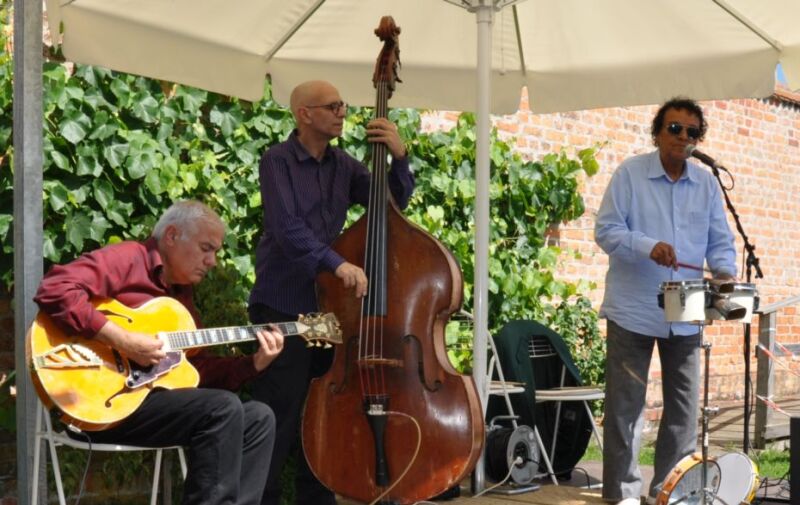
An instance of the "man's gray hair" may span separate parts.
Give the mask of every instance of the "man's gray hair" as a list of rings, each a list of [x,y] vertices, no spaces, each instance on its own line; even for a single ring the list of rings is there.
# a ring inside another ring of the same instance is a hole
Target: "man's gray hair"
[[[152,236],[159,240],[162,238],[165,230],[168,226],[172,225],[179,229],[183,238],[185,238],[187,233],[192,234],[197,231],[197,225],[198,221],[206,221],[213,224],[217,224],[224,229],[224,224],[222,220],[216,212],[202,202],[195,200],[182,200],[174,203],[164,212],[155,226],[152,232]]]

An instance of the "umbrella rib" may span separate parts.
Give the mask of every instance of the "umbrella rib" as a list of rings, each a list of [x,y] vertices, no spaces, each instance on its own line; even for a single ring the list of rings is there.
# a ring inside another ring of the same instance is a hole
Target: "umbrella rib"
[[[526,74],[526,67],[524,53],[521,38],[521,34],[518,15],[517,6],[513,4],[512,10],[517,41],[522,75],[525,76]]]
[[[711,0],[715,3],[745,26],[772,47],[779,52],[783,52],[783,46],[779,41],[773,38],[731,6],[724,0]]]
[[[297,21],[277,43],[273,49],[266,55],[266,60],[269,61],[285,44],[325,2],[325,0],[317,0]]]

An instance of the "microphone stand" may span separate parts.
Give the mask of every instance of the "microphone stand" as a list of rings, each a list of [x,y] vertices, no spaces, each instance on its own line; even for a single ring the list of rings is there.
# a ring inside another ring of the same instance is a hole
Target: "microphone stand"
[[[721,168],[730,174],[726,168],[710,163],[710,167],[721,188],[727,207],[734,219],[737,230],[743,240],[746,253],[745,266],[747,283],[751,283],[752,270],[755,269],[756,278],[763,278],[763,273],[760,267],[759,260],[755,253],[755,247],[750,241],[742,226],[740,218],[729,197],[727,190],[720,177],[719,168]],[[752,383],[750,375],[751,322],[745,322],[744,327],[744,363],[745,367],[744,388],[744,422],[743,451],[747,456],[750,446],[749,433]]]

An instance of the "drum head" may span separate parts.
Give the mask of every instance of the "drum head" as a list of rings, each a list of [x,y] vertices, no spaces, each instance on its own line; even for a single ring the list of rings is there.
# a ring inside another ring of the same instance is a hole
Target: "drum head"
[[[675,504],[686,505],[697,505],[703,503],[702,489],[703,491],[702,474],[703,466],[700,460],[696,459],[691,464],[680,476],[676,481],[667,481],[657,502],[667,505]],[[707,486],[712,495],[716,495],[719,489],[721,477],[720,468],[714,460],[708,460],[707,465]],[[680,465],[686,461],[682,461],[673,471],[673,474],[684,470]]]
[[[718,492],[713,505],[738,505],[742,503],[750,503],[754,497],[758,486],[757,470],[754,463],[745,454],[738,452],[731,452],[718,457],[717,461],[722,475]]]

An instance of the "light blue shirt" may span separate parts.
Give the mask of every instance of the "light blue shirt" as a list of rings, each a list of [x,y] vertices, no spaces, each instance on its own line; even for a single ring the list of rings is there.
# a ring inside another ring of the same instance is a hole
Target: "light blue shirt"
[[[611,320],[627,330],[656,337],[668,337],[671,330],[674,335],[690,335],[698,332],[697,326],[689,323],[670,323],[665,321],[664,310],[658,307],[657,296],[662,282],[702,278],[704,273],[685,268],[673,269],[656,264],[649,256],[658,241],[673,245],[678,262],[700,266],[706,261],[715,274],[736,275],[736,254],[733,236],[726,219],[718,183],[712,174],[687,161],[684,172],[678,181],[672,182],[666,174],[657,151],[630,158],[623,162],[613,176],[600,205],[595,226],[595,241],[610,256],[604,298],[599,315]]]

